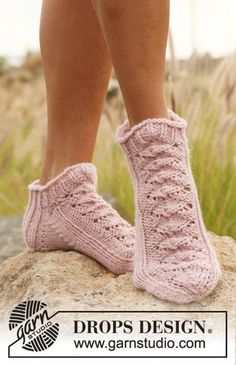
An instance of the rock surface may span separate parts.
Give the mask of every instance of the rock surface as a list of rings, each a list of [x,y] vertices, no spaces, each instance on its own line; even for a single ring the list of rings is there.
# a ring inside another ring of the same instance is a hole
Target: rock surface
[[[236,242],[228,237],[219,237],[210,233],[212,241],[216,248],[223,272],[223,277],[216,290],[207,298],[200,302],[184,305],[178,305],[160,300],[144,291],[137,289],[133,286],[131,274],[117,276],[109,272],[95,261],[77,252],[67,251],[57,251],[46,253],[34,252],[29,249],[25,250],[17,256],[8,259],[1,263],[0,278],[0,319],[8,317],[10,312],[15,305],[27,299],[37,299],[43,301],[55,309],[86,310],[102,310],[174,310],[178,309],[195,310],[220,310],[233,309],[236,301]]]
[[[0,263],[9,257],[15,256],[16,255],[22,251],[25,247],[25,245],[22,234],[22,218],[21,216],[19,217],[1,217],[0,220]]]

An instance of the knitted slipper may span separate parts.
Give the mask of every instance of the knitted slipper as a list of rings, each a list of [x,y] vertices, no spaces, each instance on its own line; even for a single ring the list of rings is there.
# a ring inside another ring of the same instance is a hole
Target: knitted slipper
[[[134,282],[136,286],[143,288],[160,298],[180,303],[186,303],[203,298],[212,292],[220,278],[220,271],[216,256],[210,242],[203,222],[194,181],[192,176],[188,153],[187,141],[185,135],[186,122],[170,111],[170,119],[148,119],[131,128],[127,121],[117,130],[117,139],[120,143],[127,158],[135,189],[136,203],[136,244],[134,256]]]
[[[36,250],[43,251],[48,251],[58,249],[77,250],[88,255],[100,262],[111,271],[117,274],[121,274],[132,270],[133,266],[133,247],[135,238],[134,229],[123,219],[119,215],[103,198],[96,193],[96,184],[97,180],[96,169],[94,165],[89,163],[80,163],[67,168],[59,175],[45,185],[40,185],[39,180],[35,181],[28,186],[30,197],[28,207],[25,213],[23,223],[23,232],[27,245]]]

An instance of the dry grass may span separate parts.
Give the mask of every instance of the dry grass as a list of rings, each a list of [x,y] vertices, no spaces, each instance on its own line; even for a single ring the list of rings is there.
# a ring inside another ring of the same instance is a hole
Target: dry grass
[[[206,224],[209,229],[219,234],[236,237],[236,96],[236,54],[216,62],[209,58],[199,58],[195,55],[185,63],[173,59],[167,69],[166,91],[170,106],[188,120],[188,134],[192,157],[192,165]],[[29,57],[25,65],[18,69],[11,70],[0,78],[0,196],[0,215],[17,215],[23,213],[27,200],[27,193],[26,184],[39,177],[42,158],[43,145],[45,140],[46,112],[44,83],[41,72],[40,63],[35,56],[33,60]],[[134,208],[132,188],[126,165],[119,147],[114,142],[113,136],[115,129],[126,116],[123,102],[119,92],[116,96],[113,90],[108,96],[102,117],[94,159],[98,168],[99,178],[99,190],[106,195],[115,198],[118,208],[132,223]]]

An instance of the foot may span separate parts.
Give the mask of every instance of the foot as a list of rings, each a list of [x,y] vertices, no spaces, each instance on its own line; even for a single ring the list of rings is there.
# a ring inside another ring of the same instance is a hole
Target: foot
[[[58,249],[75,250],[88,255],[100,262],[111,271],[118,275],[133,270],[133,247],[135,238],[134,233],[134,229],[123,219],[119,215],[103,198],[96,193],[96,183],[97,177],[94,165],[87,163],[81,163],[67,168],[59,175],[45,185],[41,185],[38,180],[29,185],[30,200],[23,221],[23,231],[26,243],[33,249],[41,251],[49,251]]]
[[[180,303],[186,303],[203,298],[212,292],[220,279],[220,271],[214,250],[211,246],[203,221],[198,200],[197,192],[191,171],[188,153],[187,141],[185,135],[186,122],[171,112],[169,119],[148,119],[131,128],[127,121],[118,130],[117,137],[126,155],[135,187],[136,199],[136,244],[134,258],[134,282],[136,286],[143,288],[160,298]]]

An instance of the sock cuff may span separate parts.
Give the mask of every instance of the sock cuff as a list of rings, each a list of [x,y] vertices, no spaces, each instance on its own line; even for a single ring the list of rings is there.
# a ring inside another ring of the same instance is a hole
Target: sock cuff
[[[32,182],[32,183],[28,185],[28,190],[31,191],[48,193],[56,197],[64,194],[68,192],[80,183],[85,182],[92,185],[96,187],[97,182],[97,178],[96,167],[91,163],[80,163],[68,167],[64,169],[64,171],[59,174],[54,178],[48,182],[44,185],[40,185],[40,180],[36,180]]]
[[[132,127],[129,126],[129,121],[125,120],[123,124],[116,130],[115,138],[118,143],[123,144],[127,142],[131,137],[135,135],[139,137],[140,139],[146,135],[155,134],[160,134],[166,131],[166,127],[171,127],[168,129],[182,129],[186,128],[187,124],[185,120],[179,117],[178,115],[171,111],[168,111],[169,115],[169,119],[163,118],[149,118],[144,120],[138,124]]]

